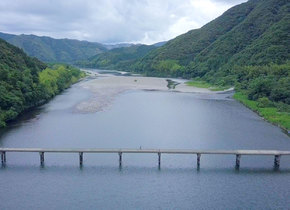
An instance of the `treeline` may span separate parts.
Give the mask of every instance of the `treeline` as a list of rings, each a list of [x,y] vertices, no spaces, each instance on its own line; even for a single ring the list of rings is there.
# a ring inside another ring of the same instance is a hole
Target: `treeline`
[[[71,84],[75,83],[81,78],[85,76],[85,73],[80,71],[78,68],[73,67],[69,65],[57,64],[55,64],[51,66],[40,72],[39,73],[39,82],[41,93],[41,99],[47,100],[51,98],[70,86]]]
[[[234,98],[246,105],[248,107],[255,111],[264,118],[269,121],[289,131],[290,127],[290,68],[289,61],[287,64],[279,65],[275,64],[264,66],[255,66],[237,67],[235,68],[237,75],[236,89],[237,91],[234,96]]]
[[[36,59],[28,56],[20,49],[9,44],[3,40],[0,39],[0,112],[0,127],[4,127],[8,121],[15,119],[19,114],[28,109],[34,107],[43,103],[75,82],[84,75],[79,69],[66,65],[54,65],[48,66]]]
[[[1,75],[0,88],[0,127],[5,126],[7,122],[16,118],[19,114],[28,109],[42,104],[68,87],[72,84],[78,81],[78,80],[85,75],[79,69],[66,65],[55,65],[48,67],[42,71],[38,72],[37,79],[36,77],[34,81],[30,70],[26,70],[20,73],[10,72],[5,72],[6,74],[4,78],[2,73]],[[1,73],[3,72],[1,69]]]
[[[236,89],[242,92],[247,95],[250,100],[254,100],[260,102],[260,106],[264,107],[276,105],[280,104],[281,111],[286,111],[290,112],[289,106],[290,104],[290,61],[286,64],[280,65],[275,64],[264,66],[253,66],[237,67],[234,69],[236,73]]]

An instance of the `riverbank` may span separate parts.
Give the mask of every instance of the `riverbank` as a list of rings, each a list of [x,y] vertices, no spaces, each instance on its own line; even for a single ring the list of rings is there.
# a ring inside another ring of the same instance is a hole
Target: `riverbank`
[[[290,131],[290,117],[288,112],[281,112],[275,107],[259,107],[259,101],[249,100],[248,97],[240,92],[236,92],[233,96],[233,98],[241,103],[250,109],[255,112],[265,120],[281,128],[283,131],[289,135]],[[218,90],[224,90],[229,87],[216,86],[201,80],[194,80],[186,82],[186,85],[191,86],[207,88],[213,91]],[[229,89],[234,90],[234,87]]]
[[[235,99],[243,104],[255,112],[262,117],[262,118],[279,127],[285,132],[289,135],[290,125],[290,117],[288,112],[279,112],[277,108],[275,107],[264,107],[266,108],[259,107],[258,103],[257,101],[249,100],[246,95],[245,95],[240,92],[236,92],[233,97]]]
[[[228,87],[213,85],[208,83],[202,80],[191,80],[185,83],[189,86],[190,86],[202,88],[206,88],[213,91],[223,91],[232,87],[226,86]]]

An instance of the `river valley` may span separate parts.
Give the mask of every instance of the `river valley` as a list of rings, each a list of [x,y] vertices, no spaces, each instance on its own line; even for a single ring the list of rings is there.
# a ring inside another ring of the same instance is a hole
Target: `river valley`
[[[273,170],[273,157],[242,156],[240,170],[235,170],[235,156],[202,156],[200,170],[196,166],[196,156],[186,155],[162,155],[161,170],[157,166],[157,155],[147,154],[123,154],[123,167],[119,168],[117,154],[84,154],[84,165],[81,169],[78,164],[78,156],[74,154],[46,154],[44,167],[39,166],[39,154],[9,153],[7,157],[7,164],[0,169],[1,202],[0,209],[195,209],[284,209],[290,206],[290,157],[282,156],[280,170]],[[0,130],[0,147],[75,148],[128,148],[183,149],[265,149],[290,150],[290,138],[277,127],[266,122],[253,112],[231,98],[232,92],[214,93],[203,90],[188,91],[187,87],[181,88],[177,85],[175,90],[168,90],[166,80],[155,78],[155,85],[141,77],[136,78],[122,75],[111,75],[108,71],[98,77],[81,81],[65,91],[46,104],[26,114],[7,128]],[[109,83],[103,82],[109,78]]]

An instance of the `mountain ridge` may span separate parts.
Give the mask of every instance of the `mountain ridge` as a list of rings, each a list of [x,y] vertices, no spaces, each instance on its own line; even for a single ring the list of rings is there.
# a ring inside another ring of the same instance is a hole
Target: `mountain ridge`
[[[153,76],[175,76],[187,78],[198,77],[204,77],[209,80],[209,76],[220,73],[238,63],[241,65],[263,65],[271,63],[285,63],[289,58],[289,27],[290,23],[289,18],[289,13],[290,3],[285,0],[251,0],[231,8],[222,15],[199,29],[192,30],[169,41],[163,46],[157,49],[153,50],[135,63],[130,66],[131,70]],[[273,42],[269,43],[266,39],[273,41],[277,35],[277,30],[270,31],[271,27],[276,25],[280,30],[280,38],[276,38],[276,43]],[[263,57],[259,59],[254,58],[258,55],[266,56],[267,59]],[[280,51],[284,53],[278,57],[276,53]],[[264,47],[268,47],[268,52],[264,52]],[[275,52],[270,49],[276,46]],[[258,45],[264,45],[259,48]],[[249,53],[253,54],[250,57]]]
[[[19,35],[9,34],[0,32],[0,38],[2,38],[6,41],[22,49],[30,56],[35,57],[45,62],[60,62],[71,63],[77,60],[85,59],[100,53],[107,51],[107,48],[101,44],[96,42],[81,41],[73,39],[66,39],[68,38],[60,39],[56,39],[46,36],[27,35],[23,34]]]

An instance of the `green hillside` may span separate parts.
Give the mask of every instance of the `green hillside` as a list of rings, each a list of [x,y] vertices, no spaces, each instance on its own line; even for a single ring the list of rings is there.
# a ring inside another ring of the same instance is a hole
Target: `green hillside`
[[[74,68],[66,65],[56,65],[49,67],[45,64],[35,58],[32,58],[28,56],[20,49],[12,45],[1,39],[0,40],[0,127],[5,126],[6,122],[15,119],[20,114],[26,110],[41,104],[63,90],[83,76],[80,70]]]
[[[235,98],[254,110],[270,121],[281,126],[286,129],[290,129],[290,40],[290,2],[287,0],[250,0],[247,2],[236,6],[228,10],[222,15],[199,29],[192,30],[171,40],[161,47],[152,50],[143,57],[133,62],[125,63],[121,66],[117,64],[117,68],[123,70],[129,70],[150,76],[177,77],[181,77],[196,80],[190,84],[195,84],[202,81],[218,87],[235,86],[237,93]],[[118,62],[112,61],[111,65],[112,67]]]
[[[234,78],[229,77],[229,70],[234,65],[263,65],[271,63],[285,63],[289,58],[289,47],[290,15],[289,11],[290,5],[289,1],[285,0],[251,0],[246,3],[238,5],[228,10],[221,16],[199,29],[193,30],[170,41],[162,47],[151,52],[131,67],[132,70],[145,73],[149,75],[162,75],[181,76],[187,78],[198,77],[202,77],[211,82],[215,82],[222,77],[226,77],[226,83],[234,83]]]
[[[78,60],[86,59],[95,55],[103,52],[107,50],[102,44],[84,41],[81,41],[69,39],[55,39],[48,37],[41,37],[33,35],[15,35],[0,33],[0,37],[10,43],[22,49],[30,56],[35,57],[44,62],[65,62],[70,63],[74,62]]]
[[[113,49],[104,53],[99,54],[92,57],[86,60],[76,62],[77,65],[89,68],[113,69],[125,69],[132,64],[138,59],[141,58],[154,49],[158,48],[157,47],[153,45],[132,45],[132,46]]]

